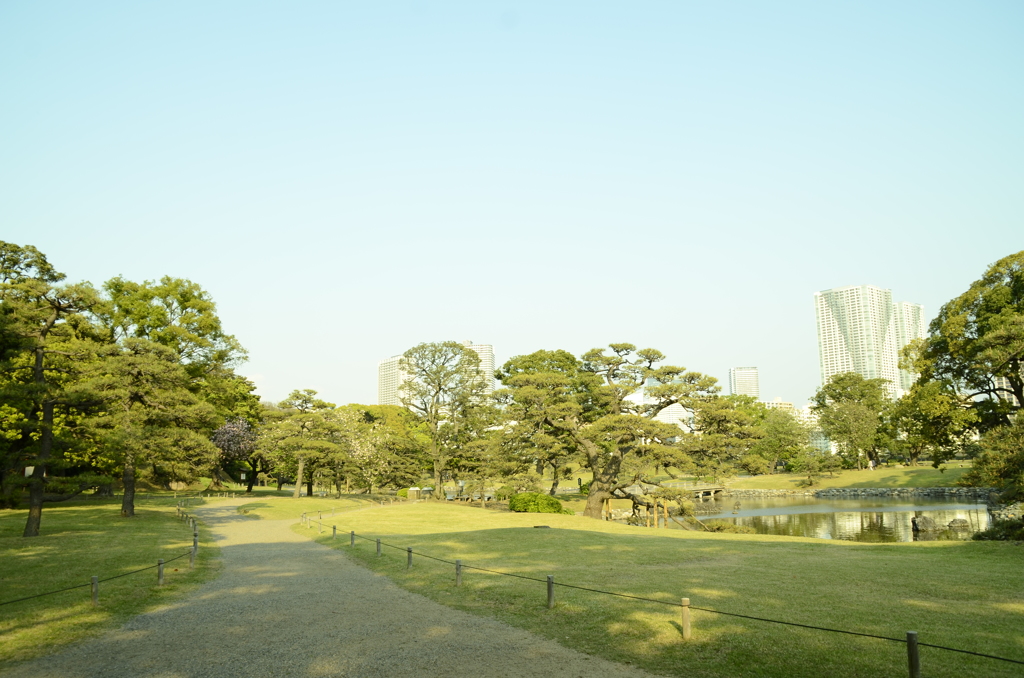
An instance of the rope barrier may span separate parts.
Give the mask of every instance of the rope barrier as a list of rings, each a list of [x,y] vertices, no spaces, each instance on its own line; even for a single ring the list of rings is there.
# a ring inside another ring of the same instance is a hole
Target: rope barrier
[[[0,606],[16,603],[36,598],[43,597],[77,589],[92,586],[92,582],[74,586],[7,601],[0,602]],[[158,564],[121,574],[98,580],[97,583],[109,581],[152,569],[158,568],[160,565]],[[191,555],[191,548],[189,551],[170,559],[164,561],[164,565],[179,559]]]
[[[907,644],[907,639],[830,628],[741,614],[690,605],[689,609],[721,615],[802,628],[889,641]],[[556,586],[675,607],[684,607],[681,603],[625,594],[558,582],[551,582]],[[1020,665],[1024,665],[1024,661],[966,650],[933,644],[918,642],[918,646],[948,651],[991,659]],[[474,570],[521,579],[543,583],[548,580],[469,565],[461,563],[461,568]],[[414,555],[450,565],[458,565],[455,561],[443,559],[414,550]],[[409,548],[390,544],[381,541],[381,545],[405,552]],[[353,533],[355,537],[376,543],[376,539]]]

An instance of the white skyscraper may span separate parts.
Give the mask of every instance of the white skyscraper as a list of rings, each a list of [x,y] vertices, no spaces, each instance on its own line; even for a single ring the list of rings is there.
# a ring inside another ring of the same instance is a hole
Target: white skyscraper
[[[891,397],[897,397],[910,387],[914,378],[912,374],[901,375],[898,366],[898,351],[912,340],[924,336],[924,312],[922,306],[903,302],[893,304],[891,290],[864,285],[838,288],[815,293],[821,379],[823,385],[835,374],[854,371],[866,378],[882,378],[889,382],[887,389]]]
[[[468,340],[463,342],[463,346],[477,353],[480,361],[479,367],[484,386],[485,392],[489,395],[493,393],[494,386],[495,359],[492,345],[477,345]]]
[[[755,398],[759,398],[759,380],[757,367],[736,367],[730,369],[729,374],[730,393],[734,395],[747,395]]]
[[[404,374],[400,368],[401,354],[378,362],[378,405],[401,405],[398,390],[404,380]]]

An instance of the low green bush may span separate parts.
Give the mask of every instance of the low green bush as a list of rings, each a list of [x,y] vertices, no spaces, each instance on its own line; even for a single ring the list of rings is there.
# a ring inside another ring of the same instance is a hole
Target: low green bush
[[[973,540],[1024,541],[1024,519],[1017,519],[1015,520],[998,520],[992,523],[988,529],[977,533],[973,536]]]
[[[566,509],[558,499],[552,496],[533,492],[526,492],[512,495],[509,500],[509,510],[516,512],[550,513],[559,514],[574,514],[571,510]]]
[[[579,493],[585,497],[589,496],[589,491],[591,483],[590,481],[587,482],[580,485]]]
[[[497,500],[502,501],[508,500],[512,496],[515,494],[515,488],[509,485],[504,485],[495,490],[495,496]]]
[[[751,527],[739,525],[723,520],[712,520],[704,522],[704,525],[709,531],[723,533],[752,534],[756,534],[756,530]]]
[[[402,488],[397,491],[397,496],[400,497],[404,498],[408,498],[408,489],[406,488]]]

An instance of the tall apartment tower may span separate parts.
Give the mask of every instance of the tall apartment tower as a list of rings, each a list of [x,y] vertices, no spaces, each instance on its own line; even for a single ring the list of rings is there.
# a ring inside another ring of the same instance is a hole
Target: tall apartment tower
[[[462,342],[464,347],[474,351],[478,355],[480,362],[479,368],[483,382],[485,392],[489,395],[493,393],[494,386],[495,359],[492,345],[480,345],[474,344],[470,340]]]
[[[836,288],[815,293],[821,381],[824,385],[833,375],[845,372],[855,372],[867,378],[882,378],[888,381],[887,390],[892,397],[897,397],[910,388],[915,377],[909,373],[902,374],[898,367],[898,351],[912,340],[924,336],[924,306],[902,302],[893,303],[891,290],[865,285]]]
[[[401,405],[398,390],[404,380],[404,374],[400,368],[401,355],[382,360],[378,364],[378,405]]]
[[[759,380],[757,367],[736,367],[730,369],[729,374],[730,393],[734,395],[747,395],[755,398],[759,398]]]

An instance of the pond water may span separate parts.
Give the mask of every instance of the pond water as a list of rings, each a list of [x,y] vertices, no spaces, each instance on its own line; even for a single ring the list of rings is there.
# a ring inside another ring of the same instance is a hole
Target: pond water
[[[725,520],[754,528],[757,533],[872,542],[888,542],[951,539],[968,539],[976,532],[989,527],[989,514],[985,503],[971,500],[930,497],[878,497],[851,499],[807,497],[729,497],[703,503],[702,508],[718,508],[719,512],[700,516],[701,520]],[[923,524],[922,517],[932,518],[938,531],[914,531],[912,520],[916,517]],[[949,523],[956,519],[968,521],[969,529],[948,529]]]

